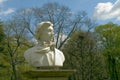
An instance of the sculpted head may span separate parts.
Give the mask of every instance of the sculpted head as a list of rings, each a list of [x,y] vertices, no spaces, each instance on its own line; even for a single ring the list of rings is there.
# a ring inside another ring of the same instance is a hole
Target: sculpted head
[[[36,29],[35,35],[37,40],[48,42],[52,40],[53,38],[54,29],[53,28],[53,24],[51,22],[47,21],[45,22],[43,22],[39,23]]]

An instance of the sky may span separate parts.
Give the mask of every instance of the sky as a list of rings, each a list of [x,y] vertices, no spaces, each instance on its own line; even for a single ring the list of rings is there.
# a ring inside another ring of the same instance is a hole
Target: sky
[[[4,20],[11,16],[16,11],[20,9],[26,8],[27,10],[27,8],[40,7],[44,4],[48,2],[56,2],[58,3],[69,7],[73,13],[84,10],[85,11],[87,12],[88,16],[92,19],[97,21],[98,23],[103,24],[107,23],[108,22],[112,22],[120,24],[119,22],[120,20],[120,0],[0,0],[0,17],[3,21]]]

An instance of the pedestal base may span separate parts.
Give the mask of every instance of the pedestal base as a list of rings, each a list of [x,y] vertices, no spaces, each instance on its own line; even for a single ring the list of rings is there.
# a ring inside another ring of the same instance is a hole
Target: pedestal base
[[[24,76],[30,79],[44,80],[68,80],[68,76],[69,76],[75,72],[77,71],[75,70],[36,70],[32,71],[27,71],[23,73]]]

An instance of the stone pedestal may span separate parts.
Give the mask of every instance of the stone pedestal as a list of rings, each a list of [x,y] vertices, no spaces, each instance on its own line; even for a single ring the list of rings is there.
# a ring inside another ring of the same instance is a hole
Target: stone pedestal
[[[36,70],[32,71],[27,71],[22,74],[29,79],[43,80],[68,80],[68,77],[72,74],[76,72],[76,70]]]

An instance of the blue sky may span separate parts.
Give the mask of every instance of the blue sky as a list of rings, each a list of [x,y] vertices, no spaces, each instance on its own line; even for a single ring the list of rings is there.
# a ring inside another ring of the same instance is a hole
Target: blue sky
[[[90,18],[91,16],[91,18],[96,20],[100,23],[104,23],[112,21],[116,23],[119,23],[120,19],[120,0],[0,0],[0,16],[3,20],[7,18],[12,15],[15,11],[22,8],[27,8],[25,9],[35,7],[40,7],[44,4],[48,2],[58,2],[60,4],[65,5],[69,7],[73,13],[76,12],[83,10],[85,10],[87,13]]]

